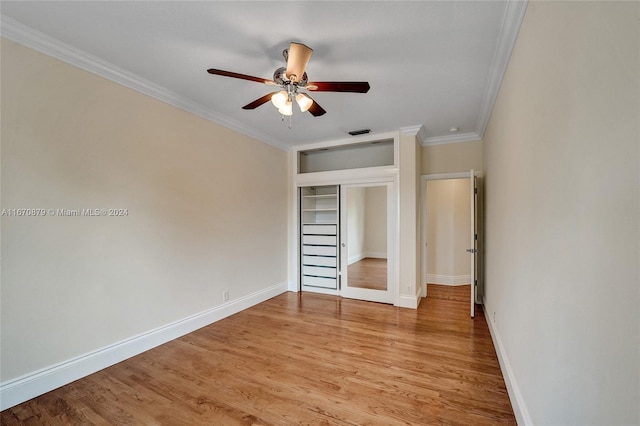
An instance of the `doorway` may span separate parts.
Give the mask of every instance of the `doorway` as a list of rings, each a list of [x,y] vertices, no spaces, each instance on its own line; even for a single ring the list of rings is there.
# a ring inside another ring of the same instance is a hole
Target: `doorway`
[[[477,175],[472,171],[468,173],[462,173],[422,176],[423,212],[422,218],[423,228],[423,257],[422,295],[443,298],[468,301],[471,316],[474,316],[475,304],[480,302],[479,286],[479,257],[478,184]]]

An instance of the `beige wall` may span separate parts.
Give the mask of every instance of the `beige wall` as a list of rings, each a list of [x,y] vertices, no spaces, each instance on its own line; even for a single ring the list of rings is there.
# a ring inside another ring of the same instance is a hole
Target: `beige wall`
[[[42,208],[46,209],[121,208],[129,210],[125,217],[2,217],[1,381],[5,381],[109,345],[222,304],[222,291],[229,290],[231,301],[286,281],[287,221],[286,153],[143,95],[3,39],[2,44],[2,208]]]
[[[495,326],[504,355],[510,365],[513,380],[534,425],[581,424],[640,424],[640,373],[640,183],[639,78],[640,2],[530,2],[484,138],[486,205],[486,309]]]
[[[469,254],[465,251],[471,247],[470,230],[470,196],[469,179],[448,179],[446,180],[429,180],[426,187],[427,213],[427,270],[429,283],[446,284],[468,284],[471,271]]]
[[[466,172],[472,169],[477,170],[482,170],[483,166],[482,141],[478,141],[462,142],[446,144],[426,146],[421,146],[421,174],[434,174],[443,173]]]
[[[354,187],[352,188],[347,188],[347,248],[348,264],[358,261],[364,257],[365,235],[366,220],[365,219],[366,202],[365,187]]]
[[[347,248],[348,263],[350,264],[366,257],[373,257],[386,258],[387,252],[387,213],[386,186],[374,186],[370,187],[353,187],[347,188]]]
[[[387,258],[387,190],[386,186],[365,187],[365,230],[364,253],[368,257]]]

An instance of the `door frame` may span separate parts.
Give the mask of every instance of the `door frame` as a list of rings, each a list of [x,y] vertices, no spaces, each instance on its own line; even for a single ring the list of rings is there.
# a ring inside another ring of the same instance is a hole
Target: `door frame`
[[[340,285],[339,294],[343,297],[354,298],[362,300],[399,305],[399,289],[398,280],[394,279],[397,274],[399,261],[398,252],[398,234],[394,225],[398,223],[398,213],[395,202],[397,189],[393,181],[388,180],[384,181],[344,184],[340,185],[340,221],[340,239],[339,243],[341,247],[340,256]],[[359,288],[348,288],[348,222],[346,218],[348,213],[347,206],[348,195],[347,190],[351,188],[369,188],[372,187],[384,187],[386,192],[386,215],[387,219],[386,230],[387,242],[386,246],[387,264],[387,291]]]
[[[468,179],[470,179],[470,171],[465,171],[463,172],[444,173],[434,174],[427,174],[421,175],[421,249],[421,267],[422,273],[420,286],[421,286],[421,297],[427,297],[427,265],[427,206],[426,204],[427,200],[426,193],[427,181],[432,180]],[[482,171],[474,170],[474,176],[481,179],[483,176]],[[482,204],[480,202],[477,207],[481,210]],[[479,217],[482,218],[481,212],[479,212]]]

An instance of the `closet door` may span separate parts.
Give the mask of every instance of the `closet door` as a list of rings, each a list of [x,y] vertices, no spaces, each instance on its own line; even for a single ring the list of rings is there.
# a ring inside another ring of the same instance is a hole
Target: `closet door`
[[[340,220],[341,226],[341,296],[351,298],[393,304],[395,300],[396,288],[392,279],[395,263],[393,245],[395,240],[391,224],[396,223],[396,211],[393,205],[392,182],[345,185],[341,186]]]

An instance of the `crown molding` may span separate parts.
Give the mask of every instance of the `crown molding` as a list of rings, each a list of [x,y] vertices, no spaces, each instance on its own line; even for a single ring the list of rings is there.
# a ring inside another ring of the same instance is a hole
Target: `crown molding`
[[[178,108],[194,114],[213,123],[229,128],[247,136],[285,151],[289,149],[288,145],[268,137],[236,121],[223,116],[178,94],[126,70],[38,31],[2,14],[0,25],[0,35],[5,38],[89,72]]]
[[[450,135],[431,137],[425,139],[421,144],[423,146],[429,146],[447,144],[464,142],[477,141],[482,139],[477,133],[473,132],[468,132],[470,133],[465,133]]]
[[[399,130],[406,135],[411,136],[416,136],[420,131],[423,126],[421,125],[417,125],[413,126],[409,126],[401,127]]]
[[[427,138],[426,135],[426,130],[423,125],[417,125],[413,126],[400,127],[402,128],[398,129],[404,134],[410,136],[416,136],[421,145],[422,145]]]
[[[528,0],[518,0],[516,1],[507,1],[501,27],[497,45],[492,58],[491,72],[482,101],[482,105],[476,122],[475,133],[479,139],[482,139],[487,125],[499,90],[514,46],[528,5]]]
[[[422,125],[404,127],[400,129],[403,133],[410,135],[417,135],[422,146],[429,146],[482,140],[487,125],[514,46],[528,5],[528,0],[515,0],[506,2],[506,4],[496,48],[493,54],[490,76],[483,97],[474,132],[451,135],[426,137],[426,131]]]
[[[0,33],[3,37],[129,88],[196,115],[202,118],[283,150],[289,150],[289,145],[269,137],[239,122],[221,115],[206,107],[126,70],[29,27],[3,15],[1,18]],[[400,129],[403,133],[417,136],[422,146],[472,141],[482,138],[488,122],[510,58],[527,6],[527,0],[507,1],[506,4],[497,45],[493,55],[490,74],[475,126],[475,132],[453,135],[426,137],[426,131],[422,125],[404,127]]]

